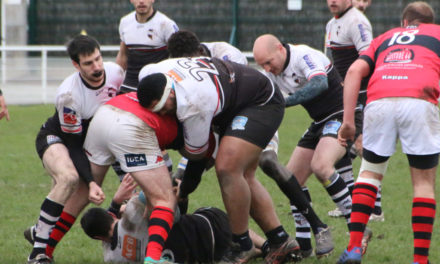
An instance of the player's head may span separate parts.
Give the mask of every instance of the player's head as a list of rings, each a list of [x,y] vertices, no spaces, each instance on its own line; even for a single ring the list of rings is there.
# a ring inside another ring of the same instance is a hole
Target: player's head
[[[334,16],[339,16],[352,5],[352,0],[327,0],[327,4],[330,11]]]
[[[373,0],[353,0],[352,2],[353,6],[360,10],[360,11],[365,12],[367,8],[371,5],[371,1]]]
[[[197,36],[193,32],[184,30],[180,30],[180,31],[173,33],[168,40],[167,44],[168,50],[170,54],[170,57],[174,58],[183,57],[193,57],[205,55],[203,49]]]
[[[255,40],[253,48],[253,52],[254,58],[256,63],[263,68],[266,72],[270,72],[275,75],[278,75],[282,73],[284,69],[284,65],[287,57],[287,52],[282,43],[274,35],[266,34],[259,37]]]
[[[79,71],[81,75],[87,82],[93,86],[99,84],[103,81],[104,77],[104,69],[103,62],[98,41],[92,37],[87,35],[78,35],[68,42],[67,47],[67,51],[70,57],[75,68]]]
[[[174,81],[168,76],[159,72],[154,74],[148,75],[141,80],[138,85],[137,94],[138,99],[140,104],[144,107],[151,110],[152,112],[156,112],[162,115],[167,114],[171,114],[175,113],[176,109],[176,104],[174,88]]]
[[[156,0],[130,0],[130,1],[133,5],[135,9],[136,14],[147,16],[152,14],[153,12],[153,5],[155,1]]]
[[[117,221],[114,217],[110,215],[107,211],[103,209],[98,207],[93,207],[95,208],[91,208],[85,212],[81,219],[81,226],[86,234],[93,239],[106,240],[110,240],[113,230],[113,223]]]
[[[416,25],[422,23],[430,23],[428,24],[434,23],[434,12],[431,6],[427,3],[423,1],[418,1],[410,3],[406,6],[402,13],[402,25],[406,27],[406,26],[411,25]]]

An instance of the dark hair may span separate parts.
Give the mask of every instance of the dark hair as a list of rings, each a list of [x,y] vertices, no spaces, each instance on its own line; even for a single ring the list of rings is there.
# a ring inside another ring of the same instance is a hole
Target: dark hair
[[[203,55],[201,52],[200,42],[197,36],[191,31],[182,30],[172,34],[168,40],[167,46],[170,54],[170,57],[174,58],[181,57],[190,57]]]
[[[423,1],[418,1],[410,3],[406,6],[402,13],[402,23],[404,21],[403,20],[407,20],[409,25],[410,24],[429,23],[434,23],[434,12],[431,6],[427,3]]]
[[[164,74],[160,73],[155,73],[145,77],[139,82],[137,90],[137,96],[140,104],[145,108],[149,108],[153,100],[160,100],[163,94],[165,86],[166,86],[167,80]]]
[[[68,42],[67,47],[67,51],[71,59],[72,60],[79,64],[79,56],[82,55],[89,55],[93,53],[96,49],[100,50],[100,46],[97,40],[90,36],[86,35],[78,35]]]
[[[90,237],[94,239],[98,236],[104,237],[108,237],[111,226],[114,220],[112,216],[108,212],[102,208],[96,207],[91,208],[85,212],[81,219],[81,226],[86,234]]]

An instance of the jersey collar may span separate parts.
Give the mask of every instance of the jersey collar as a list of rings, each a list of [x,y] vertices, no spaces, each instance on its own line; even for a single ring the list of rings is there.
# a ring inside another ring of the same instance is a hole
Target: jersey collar
[[[111,246],[111,250],[114,250],[118,244],[118,224],[119,222],[114,225],[113,234],[111,238],[111,242],[110,244]]]
[[[350,10],[354,7],[352,6],[351,6],[348,8],[339,15],[334,17],[337,19],[339,19],[340,18]]]

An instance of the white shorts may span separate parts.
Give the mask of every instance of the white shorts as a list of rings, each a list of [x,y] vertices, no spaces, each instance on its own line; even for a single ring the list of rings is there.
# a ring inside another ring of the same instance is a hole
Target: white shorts
[[[269,151],[274,151],[277,155],[278,153],[278,149],[279,141],[278,132],[277,130],[273,137],[270,141],[266,147],[262,152]]]
[[[440,152],[440,127],[439,110],[437,106],[424,100],[420,99],[404,97],[385,98],[369,103],[366,107],[364,112],[363,133],[363,147],[381,156],[390,157],[395,151],[398,138],[401,143],[403,152],[407,154],[418,155],[426,155],[435,154]]]
[[[131,172],[152,169],[165,165],[161,152],[155,132],[155,131],[139,118],[133,114],[119,109],[110,105],[104,105],[99,108],[93,118],[89,126],[84,145],[87,154],[90,161],[101,166],[113,164],[116,159],[120,163],[121,169],[127,172]]]

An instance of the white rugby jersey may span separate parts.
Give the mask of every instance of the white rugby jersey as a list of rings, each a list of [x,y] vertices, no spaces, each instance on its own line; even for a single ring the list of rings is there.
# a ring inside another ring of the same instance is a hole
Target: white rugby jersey
[[[372,27],[367,17],[360,11],[357,8],[351,7],[338,17],[334,17],[326,24],[326,41],[325,43],[327,50],[331,49],[331,55],[335,66],[342,77],[344,78],[349,67],[358,57],[360,53],[368,48],[373,38],[372,33]]]
[[[145,257],[145,252],[148,241],[148,220],[142,217],[146,206],[140,202],[137,196],[131,198],[127,204],[126,208],[121,220],[118,220],[116,232],[112,239],[112,243],[104,242],[103,243],[104,262],[142,263]]]
[[[209,52],[210,57],[212,57],[220,59],[226,61],[232,61],[240,64],[247,65],[248,65],[248,62],[246,57],[240,50],[226,42],[202,42],[201,44],[207,48]]]
[[[313,77],[317,75],[327,75],[327,72],[330,70],[331,64],[330,60],[321,52],[306,45],[297,45],[287,44],[287,46],[290,51],[289,63],[282,73],[279,75],[275,75],[269,72],[264,73],[280,88],[284,95],[289,95],[299,90]]]
[[[140,69],[146,64],[155,63],[167,58],[169,55],[167,49],[167,41],[171,35],[179,30],[179,29],[175,22],[159,11],[155,10],[153,14],[146,23],[139,23],[136,19],[136,13],[134,11],[121,18],[119,26],[119,32],[121,41],[124,42],[128,50],[127,59],[127,78],[124,82],[124,85],[131,87],[135,89],[137,85],[137,77]]]
[[[148,75],[155,73],[164,73],[171,77],[175,82],[175,89],[177,105],[177,118],[182,123],[185,143],[185,149],[191,153],[196,154],[204,152],[208,148],[209,130],[212,120],[214,116],[221,112],[223,106],[220,98],[223,91],[218,77],[219,73],[213,65],[199,59],[204,57],[198,58],[181,58],[169,59],[156,64],[147,65],[142,68],[139,74],[139,80]],[[199,89],[202,85],[206,89]]]
[[[111,62],[104,62],[105,80],[103,84],[99,87],[90,87],[81,77],[79,71],[66,78],[58,88],[55,103],[62,132],[75,134],[83,132],[82,120],[87,120],[92,118],[98,107],[106,102],[117,94],[124,78],[124,71],[118,64]]]

